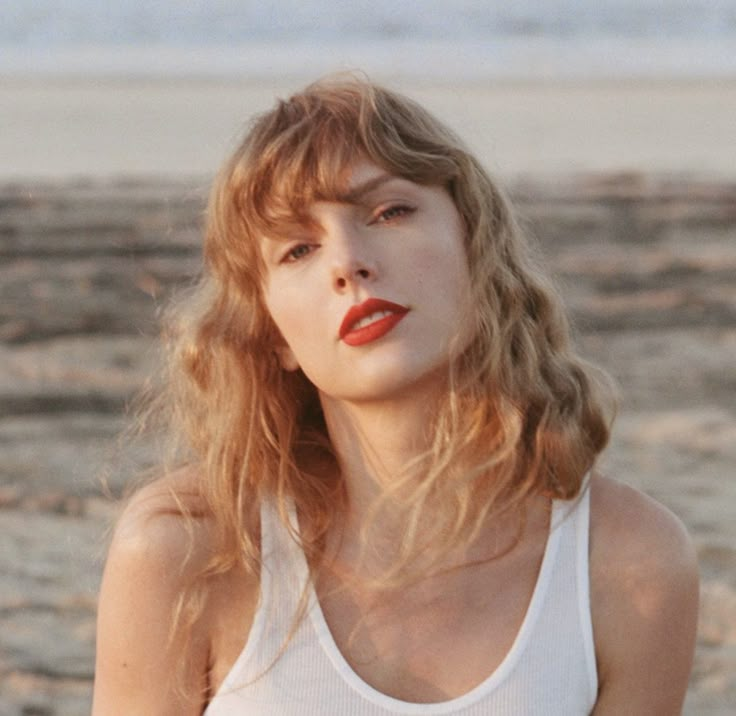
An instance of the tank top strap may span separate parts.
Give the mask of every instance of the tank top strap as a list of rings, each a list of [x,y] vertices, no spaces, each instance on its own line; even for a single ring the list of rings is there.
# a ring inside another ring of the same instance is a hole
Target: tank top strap
[[[590,576],[589,561],[590,539],[590,478],[585,482],[583,491],[580,495],[575,513],[575,559],[578,605],[578,611],[583,650],[591,698],[596,699],[598,690],[598,679],[593,630],[590,597]]]

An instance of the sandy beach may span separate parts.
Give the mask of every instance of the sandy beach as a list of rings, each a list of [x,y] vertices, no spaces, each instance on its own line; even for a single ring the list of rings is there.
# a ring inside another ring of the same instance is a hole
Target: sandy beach
[[[736,176],[736,144],[732,122],[736,114],[736,79],[555,81],[526,81],[494,80],[440,85],[397,78],[391,82],[433,110],[459,132],[492,170],[504,176],[636,171],[731,177]],[[0,104],[3,108],[0,150],[2,178],[67,178],[77,176],[211,176],[251,115],[270,106],[275,96],[282,97],[303,84],[303,80],[275,83],[218,80],[74,79],[32,77],[0,80]]]
[[[138,455],[115,456],[114,441],[122,426],[125,406],[153,367],[157,312],[170,292],[197,273],[201,214],[208,181],[249,116],[301,84],[287,82],[42,79],[0,79],[0,468],[0,715],[77,716],[88,713],[94,668],[95,606],[108,526],[116,508],[99,482],[104,464],[111,497],[120,495],[135,464],[148,460],[145,444]],[[508,186],[527,227],[538,238],[573,314],[581,351],[611,372],[621,387],[622,403],[613,441],[602,462],[604,471],[649,493],[679,515],[693,535],[702,565],[702,602],[697,655],[685,711],[688,716],[728,716],[736,704],[736,486],[736,292],[736,80],[668,81],[663,80],[469,83],[454,85],[393,82],[445,118]]]

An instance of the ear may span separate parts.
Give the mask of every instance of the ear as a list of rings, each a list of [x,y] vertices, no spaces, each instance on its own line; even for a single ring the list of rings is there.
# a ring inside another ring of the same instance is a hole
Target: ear
[[[282,368],[288,372],[293,372],[299,369],[299,364],[291,348],[285,345],[278,347],[275,351]]]

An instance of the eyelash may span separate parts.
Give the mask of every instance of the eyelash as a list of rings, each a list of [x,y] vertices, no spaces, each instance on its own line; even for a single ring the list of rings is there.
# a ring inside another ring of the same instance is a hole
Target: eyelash
[[[313,247],[313,245],[308,243],[301,243],[290,248],[284,255],[281,260],[281,263],[294,263],[301,260],[310,254]],[[304,249],[309,249],[309,251],[301,252]]]
[[[386,223],[410,214],[414,212],[415,208],[409,205],[403,204],[395,204],[379,211],[374,220],[377,223]],[[399,215],[395,215],[397,211]]]
[[[370,223],[376,224],[382,224],[389,223],[411,214],[416,210],[413,206],[402,204],[395,204],[387,207],[379,211],[371,221]],[[301,243],[291,248],[287,251],[282,259],[282,263],[292,263],[300,261],[310,253],[314,245],[307,243]],[[310,249],[310,251],[302,252],[303,249]]]

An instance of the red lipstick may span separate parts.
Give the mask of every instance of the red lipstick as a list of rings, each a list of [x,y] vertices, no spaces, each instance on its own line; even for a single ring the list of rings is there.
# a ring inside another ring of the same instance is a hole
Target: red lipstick
[[[409,309],[404,306],[377,298],[370,298],[362,303],[351,307],[346,314],[340,326],[339,333],[340,339],[350,346],[359,346],[381,338],[400,322]],[[362,321],[369,318],[373,319],[360,326]]]

